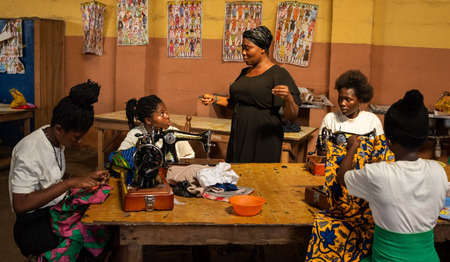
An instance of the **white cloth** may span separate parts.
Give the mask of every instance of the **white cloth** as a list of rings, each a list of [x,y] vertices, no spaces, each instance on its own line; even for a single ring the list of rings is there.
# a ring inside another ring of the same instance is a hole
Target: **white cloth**
[[[139,138],[134,135],[139,134],[144,134],[148,133],[144,126],[145,125],[139,125],[130,130],[124,140],[120,145],[118,150],[125,150],[135,146]],[[175,144],[175,146],[178,158],[182,159],[183,158],[195,158],[195,153],[190,145],[188,141],[180,141]],[[164,142],[160,139],[155,145],[159,148],[161,148]],[[172,126],[168,126],[170,127],[166,130],[179,130]]]
[[[12,193],[27,194],[39,190],[45,189],[61,181],[65,171],[65,166],[64,148],[53,147],[42,130],[50,126],[46,125],[26,136],[14,147],[11,160],[9,176],[9,188],[10,202],[12,207]],[[40,208],[52,206],[58,203],[65,197],[64,193]],[[62,166],[62,170],[60,170],[57,160]]]
[[[360,170],[352,170],[345,173],[345,181],[349,194],[362,198],[368,201],[373,214],[375,224],[386,230],[399,233],[416,233],[428,231],[436,225],[439,214],[444,205],[446,192],[448,185],[446,173],[442,167],[435,161],[419,159],[415,161],[398,161],[390,163],[384,162],[368,164]]]
[[[380,120],[376,115],[371,112],[361,110],[356,118],[352,119],[347,117],[340,111],[332,112],[326,114],[323,120],[319,129],[319,134],[322,134],[322,129],[325,127],[329,129],[334,133],[338,131],[346,132],[351,133],[358,134],[362,135],[371,132],[375,127],[376,131],[376,135],[384,134],[383,126]]]
[[[239,176],[231,169],[231,165],[225,162],[221,162],[213,167],[205,168],[198,171],[196,175],[199,182],[202,187],[212,186],[218,183],[221,184],[228,183],[235,184],[239,181]]]

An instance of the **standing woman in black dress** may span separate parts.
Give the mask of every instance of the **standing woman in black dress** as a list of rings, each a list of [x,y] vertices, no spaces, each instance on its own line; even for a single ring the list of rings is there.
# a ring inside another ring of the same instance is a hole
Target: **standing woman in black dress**
[[[227,163],[269,163],[280,162],[282,147],[283,135],[282,120],[279,113],[281,106],[286,119],[293,120],[297,117],[299,105],[301,105],[298,88],[293,79],[286,69],[274,64],[269,57],[269,50],[273,37],[269,29],[263,25],[243,32],[242,54],[244,61],[249,67],[244,68],[238,77],[230,87],[228,97],[209,94],[204,94],[202,100],[203,105],[215,104],[228,107],[234,110],[232,119],[231,130],[226,159]]]

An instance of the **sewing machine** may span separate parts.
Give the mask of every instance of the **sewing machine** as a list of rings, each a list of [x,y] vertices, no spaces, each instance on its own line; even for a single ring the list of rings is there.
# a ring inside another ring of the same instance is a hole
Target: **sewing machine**
[[[376,136],[376,130],[375,128],[371,131],[365,134],[358,134],[347,132],[338,131],[333,133],[330,129],[324,128],[322,130],[321,136],[320,134],[316,143],[316,150],[319,151],[325,151],[326,149],[326,141],[330,141],[338,145],[344,145],[347,143],[347,139],[352,135],[356,135],[365,140],[370,140],[375,138]]]
[[[347,132],[338,131],[333,133],[330,129],[323,128],[321,133],[318,137],[316,144],[316,150],[313,152],[309,152],[307,158],[306,167],[311,173],[315,175],[319,175],[323,176],[325,173],[325,156],[312,156],[316,152],[326,152],[327,141],[331,141],[333,143],[337,145],[346,145],[348,138],[352,135],[358,135],[361,139],[368,140],[376,138],[376,131],[375,127],[372,131],[365,134],[358,134]]]
[[[202,143],[208,159],[211,145],[210,141],[211,133],[209,130],[199,134],[195,134],[173,130],[164,130],[154,128],[150,134],[138,134],[139,139],[136,145],[136,150],[133,155],[133,161],[137,171],[136,175],[131,185],[127,185],[125,178],[125,174],[121,174],[121,187],[124,211],[137,211],[144,210],[148,211],[157,210],[169,210],[173,209],[173,203],[174,195],[172,190],[165,177],[169,165],[179,164],[179,160],[176,151],[175,143],[182,141],[198,141]],[[155,145],[160,140],[164,141],[161,149]]]

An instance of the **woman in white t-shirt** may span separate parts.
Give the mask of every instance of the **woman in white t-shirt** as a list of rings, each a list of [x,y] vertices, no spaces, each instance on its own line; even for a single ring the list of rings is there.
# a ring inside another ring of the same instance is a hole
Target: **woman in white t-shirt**
[[[366,76],[358,70],[349,70],[340,75],[335,84],[335,89],[339,92],[338,101],[340,109],[339,111],[327,113],[324,118],[319,129],[319,138],[317,144],[318,155],[326,155],[320,142],[321,140],[322,131],[324,128],[328,129],[331,133],[342,132],[363,135],[369,133],[375,129],[376,135],[384,134],[381,122],[376,115],[368,111],[360,110],[360,104],[370,102],[373,96],[373,87],[370,85]]]
[[[359,141],[355,136],[351,136],[347,142],[348,151],[341,164],[338,173],[338,180],[341,185],[346,186],[351,195],[362,198],[368,201],[373,214],[375,225],[375,231],[371,257],[368,257],[362,261],[440,261],[434,246],[433,228],[436,224],[440,211],[444,205],[448,183],[445,171],[436,161],[420,159],[418,155],[420,146],[427,138],[429,127],[428,112],[423,103],[423,95],[417,90],[412,90],[407,92],[403,98],[391,106],[385,117],[385,131],[389,147],[395,155],[395,162],[389,163],[383,162],[368,164],[359,170],[352,170],[352,162],[354,155],[358,153]]]
[[[51,125],[43,126],[22,139],[13,149],[9,175],[9,191],[12,208],[16,215],[16,221],[14,227],[14,240],[24,256],[33,255],[37,256],[58,246],[59,240],[58,236],[52,232],[50,208],[58,203],[64,198],[67,191],[72,188],[81,188],[88,189],[98,186],[107,182],[109,178],[109,172],[105,170],[84,174],[69,175],[65,173],[65,162],[64,151],[65,147],[74,148],[80,144],[84,135],[88,132],[93,123],[94,117],[93,103],[97,102],[100,89],[99,85],[89,80],[87,82],[74,86],[70,91],[69,95],[60,100],[53,110]]]
[[[160,98],[155,95],[149,95],[139,99],[139,101],[134,98],[128,101],[126,107],[126,114],[130,130],[124,140],[119,147],[119,151],[125,150],[135,146],[139,138],[135,134],[144,134],[151,133],[153,127],[165,130],[179,130],[171,125],[170,117],[166,106]],[[180,141],[175,144],[176,152],[178,158],[194,158],[195,154],[188,141]],[[160,139],[155,145],[161,149],[163,143]],[[142,124],[138,125],[136,124],[135,119],[139,120]]]

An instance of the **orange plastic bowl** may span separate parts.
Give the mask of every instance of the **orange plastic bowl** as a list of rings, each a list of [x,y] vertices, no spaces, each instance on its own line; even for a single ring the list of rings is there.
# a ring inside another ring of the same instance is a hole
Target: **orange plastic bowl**
[[[237,214],[241,216],[252,216],[256,215],[260,212],[262,207],[266,201],[264,198],[258,196],[248,195],[238,195],[236,196],[232,196],[229,200],[232,205],[235,212]]]

